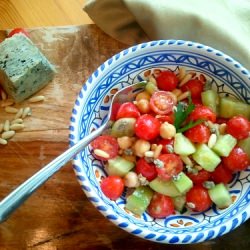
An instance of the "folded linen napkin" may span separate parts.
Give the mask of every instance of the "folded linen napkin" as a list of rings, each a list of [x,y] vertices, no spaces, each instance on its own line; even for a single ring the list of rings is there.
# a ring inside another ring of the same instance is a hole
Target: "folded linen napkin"
[[[93,21],[98,26],[105,32],[114,38],[126,44],[131,45],[145,41],[163,39],[174,39],[189,40],[205,44],[220,50],[224,52],[237,60],[249,70],[250,68],[250,0],[244,0],[179,0],[177,1],[165,0],[87,0],[84,9]]]

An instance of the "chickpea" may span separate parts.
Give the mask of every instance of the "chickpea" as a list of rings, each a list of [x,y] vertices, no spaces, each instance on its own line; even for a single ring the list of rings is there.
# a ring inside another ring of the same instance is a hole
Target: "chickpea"
[[[150,100],[150,96],[148,92],[144,91],[142,93],[141,91],[138,95],[137,93],[136,100],[137,101],[139,101],[143,99],[144,100],[148,100],[149,101]]]
[[[117,138],[117,140],[118,144],[121,149],[127,149],[131,147],[133,143],[133,142],[132,138],[131,138],[127,136],[125,136]]]
[[[133,147],[134,148],[134,152],[136,156],[143,157],[145,153],[145,152],[149,151],[151,146],[149,142],[145,140],[140,139],[136,141]]]
[[[149,113],[150,109],[149,101],[146,99],[142,99],[136,102],[138,103],[136,104],[140,112],[144,114],[147,113]]]
[[[176,128],[171,124],[167,122],[165,122],[161,125],[160,130],[160,136],[165,139],[170,139],[174,137],[176,133]]]
[[[137,187],[141,184],[139,182],[138,175],[134,172],[129,172],[125,175],[124,180],[124,185],[131,188]]]

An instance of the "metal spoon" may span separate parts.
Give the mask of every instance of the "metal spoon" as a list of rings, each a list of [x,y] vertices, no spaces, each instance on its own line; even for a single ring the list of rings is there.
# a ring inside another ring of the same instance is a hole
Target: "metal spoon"
[[[112,111],[115,103],[123,103],[129,101],[133,101],[136,95],[143,90],[146,84],[145,82],[139,82],[141,83],[134,84],[124,88],[117,92],[114,96],[111,103],[111,109],[110,109],[105,123],[93,132],[87,136],[82,139],[73,146],[60,155],[23,183],[13,191],[6,197],[0,202],[0,223],[6,220],[26,199],[30,197],[32,193],[36,190],[44,183],[63,166],[69,161],[85,147],[93,140],[103,132],[108,126]]]

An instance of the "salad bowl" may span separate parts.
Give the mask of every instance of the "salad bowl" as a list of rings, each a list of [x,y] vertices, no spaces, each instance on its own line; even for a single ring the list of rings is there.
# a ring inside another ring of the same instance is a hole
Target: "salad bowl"
[[[250,104],[250,72],[235,60],[222,52],[205,45],[189,41],[175,40],[158,40],[136,45],[118,53],[105,62],[92,74],[82,88],[75,102],[72,112],[69,130],[70,130],[69,139],[71,146],[103,124],[107,117],[112,97],[120,88],[145,80],[148,72],[161,69],[168,69],[176,73],[182,67],[205,77],[207,82],[222,96],[230,96]],[[213,206],[207,211],[198,213],[188,210],[183,213],[176,213],[163,219],[154,219],[146,212],[141,216],[137,216],[125,209],[126,190],[117,201],[112,201],[104,195],[100,188],[100,181],[107,175],[103,168],[102,162],[92,157],[91,147],[87,147],[73,159],[73,165],[76,177],[89,200],[106,218],[122,229],[136,236],[149,240],[161,243],[176,244],[186,244],[202,242],[221,236],[235,229],[247,220],[250,215],[250,168],[235,174],[233,180],[227,185],[234,203],[225,209],[219,209]]]

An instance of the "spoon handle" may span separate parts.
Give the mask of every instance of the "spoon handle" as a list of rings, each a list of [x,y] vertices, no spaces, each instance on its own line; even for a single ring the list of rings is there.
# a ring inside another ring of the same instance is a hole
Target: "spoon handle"
[[[0,202],[0,223],[6,220],[10,214],[14,212],[26,199],[30,197],[32,193],[36,190],[44,183],[63,166],[85,147],[103,131],[106,125],[103,125],[89,135],[82,139],[48,164],[45,166],[35,174],[28,179],[13,191]]]

